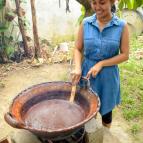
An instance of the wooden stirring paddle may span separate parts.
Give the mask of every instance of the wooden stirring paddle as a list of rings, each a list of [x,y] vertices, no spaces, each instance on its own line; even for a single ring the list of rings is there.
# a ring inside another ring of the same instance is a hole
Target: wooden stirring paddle
[[[72,85],[71,95],[70,96],[70,100],[69,100],[72,104],[73,102],[75,97],[76,89],[76,85]]]

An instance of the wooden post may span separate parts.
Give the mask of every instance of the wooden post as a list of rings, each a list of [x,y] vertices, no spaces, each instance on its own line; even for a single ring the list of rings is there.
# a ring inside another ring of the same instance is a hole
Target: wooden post
[[[35,50],[35,56],[36,58],[41,57],[41,53],[39,40],[37,26],[36,13],[35,4],[35,0],[31,0],[31,7],[32,15],[33,29],[34,44]]]

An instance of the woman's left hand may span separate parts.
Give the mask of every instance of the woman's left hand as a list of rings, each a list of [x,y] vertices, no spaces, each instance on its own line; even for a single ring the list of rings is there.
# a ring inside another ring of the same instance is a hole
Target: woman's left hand
[[[96,75],[100,72],[103,67],[102,63],[100,62],[99,62],[93,66],[88,72],[86,76],[87,79],[89,79],[92,74],[92,77],[96,77]]]

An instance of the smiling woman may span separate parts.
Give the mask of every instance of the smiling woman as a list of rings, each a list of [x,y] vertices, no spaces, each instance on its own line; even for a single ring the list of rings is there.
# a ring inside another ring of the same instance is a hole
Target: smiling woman
[[[96,14],[99,19],[101,15],[103,19],[104,16],[106,19],[107,14],[110,14],[111,12],[112,7],[114,4],[115,0],[101,0],[98,2],[95,0],[91,0],[91,6],[94,11],[96,11]]]
[[[91,16],[84,19],[79,29],[78,35],[75,46],[74,54],[75,68],[73,78],[72,77],[73,84],[79,84],[82,89],[83,84],[81,80],[80,81],[81,76],[86,78],[90,80],[91,86],[94,92],[98,94],[101,101],[100,113],[102,116],[102,122],[104,126],[109,127],[111,126],[112,118],[112,111],[116,105],[120,104],[120,82],[118,64],[128,60],[129,52],[129,37],[127,25],[124,21],[118,18],[111,10],[116,0],[90,0],[91,8],[96,13]]]

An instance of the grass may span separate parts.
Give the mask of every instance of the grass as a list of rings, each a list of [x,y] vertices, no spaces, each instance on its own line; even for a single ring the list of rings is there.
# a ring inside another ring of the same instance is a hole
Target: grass
[[[140,130],[140,126],[137,124],[133,124],[131,128],[131,131],[133,135],[136,135]]]
[[[130,46],[131,52],[129,61],[119,65],[120,69],[121,85],[122,104],[121,105],[122,113],[125,119],[133,126],[129,127],[132,134],[136,134],[141,130],[140,123],[141,120],[143,124],[143,40],[142,42],[135,38],[133,38],[132,40],[131,38]],[[140,50],[140,56],[139,54],[138,50],[139,52]],[[136,124],[133,123],[135,122]]]

